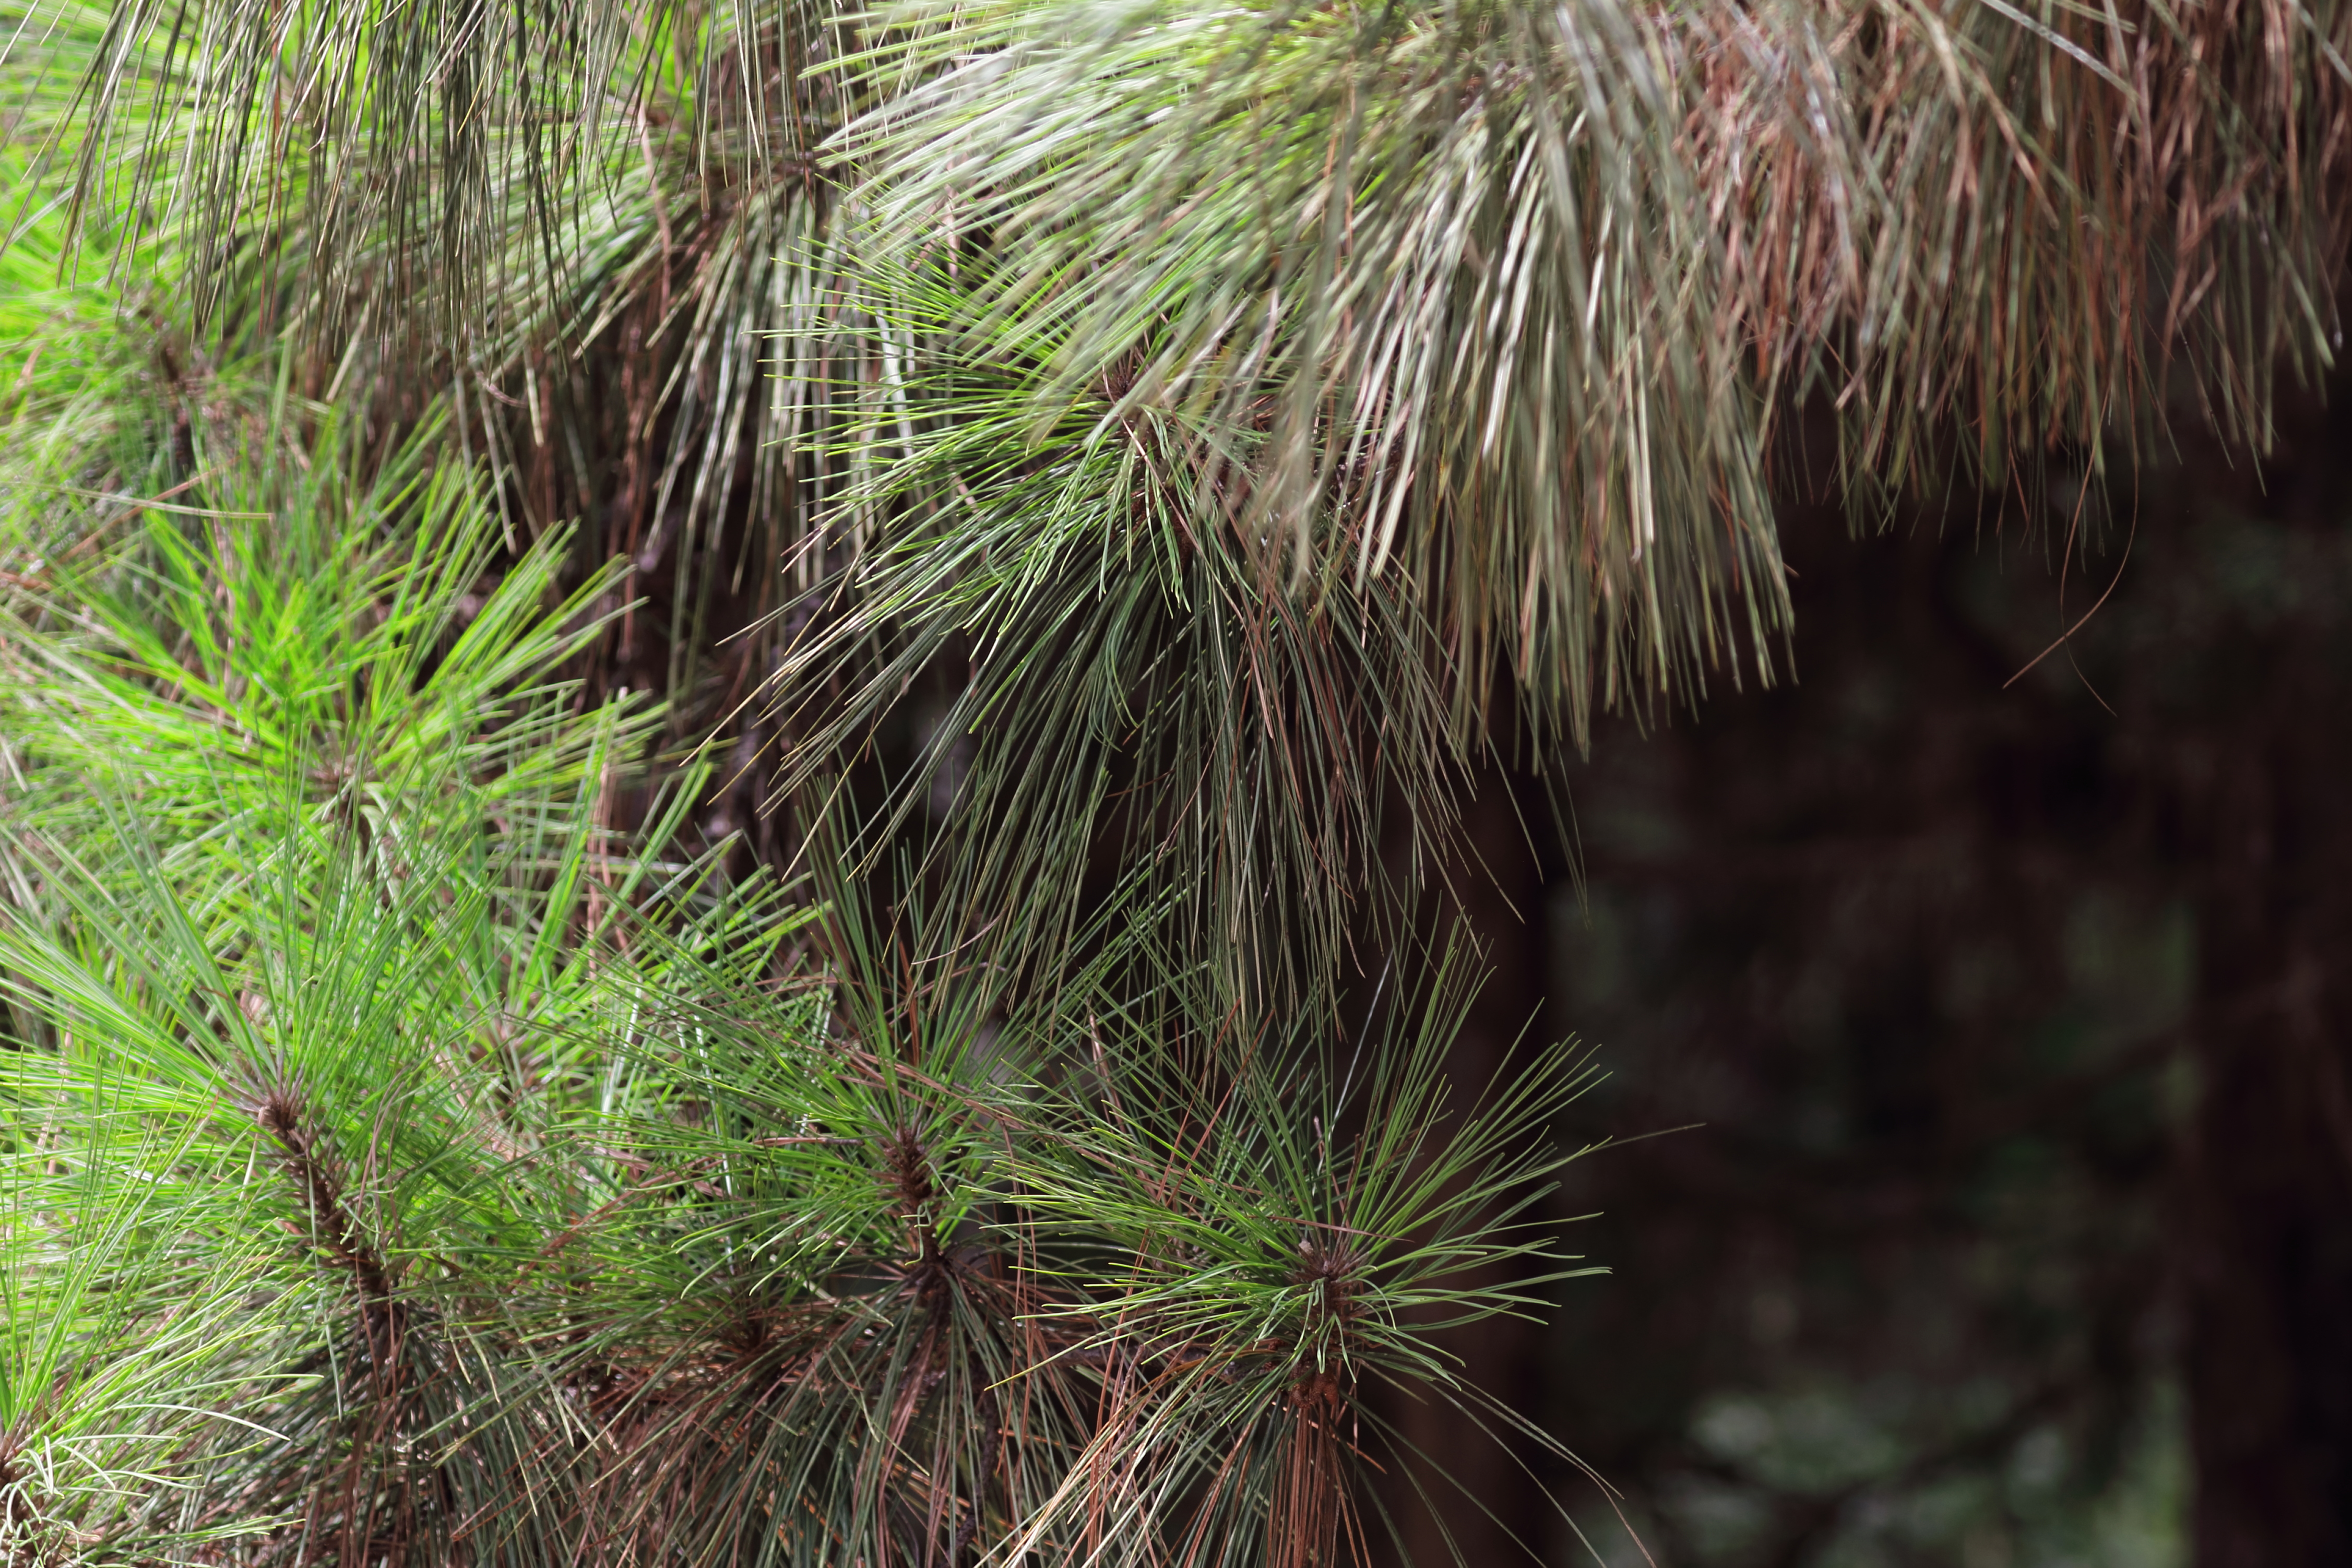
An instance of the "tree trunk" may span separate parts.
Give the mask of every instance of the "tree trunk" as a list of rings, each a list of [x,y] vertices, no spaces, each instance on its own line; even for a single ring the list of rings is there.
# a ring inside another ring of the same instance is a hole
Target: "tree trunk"
[[[2197,513],[2253,517],[2277,553],[2273,587],[2208,655],[2213,690],[2231,695],[2197,731],[2177,737],[2180,810],[2200,879],[2200,1005],[2194,1057],[2200,1092],[2181,1168],[2188,1230],[2182,1277],[2188,1310],[2186,1370],[2196,1482],[2195,1543],[2199,1568],[2312,1568],[2352,1563],[2352,626],[2351,593],[2352,387],[2338,374],[2327,410],[2305,409],[2258,488],[2218,464],[2199,475],[2212,489]]]
[[[2325,675],[2326,649],[2286,639],[2258,722],[2228,738],[2210,819],[2210,889],[2200,905],[2200,1009],[2195,1058],[2200,1089],[2182,1171],[2191,1224],[2184,1279],[2189,1312],[2186,1367],[2196,1481],[2195,1542],[2199,1568],[2312,1568],[2352,1563],[2352,922],[2346,920],[2352,808],[2340,742],[2346,710],[2307,705],[2344,691]]]

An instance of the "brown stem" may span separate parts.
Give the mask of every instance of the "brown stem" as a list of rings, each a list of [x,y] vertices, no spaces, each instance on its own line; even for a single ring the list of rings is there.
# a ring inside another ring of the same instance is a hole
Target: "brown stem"
[[[315,1244],[335,1266],[351,1271],[360,1296],[362,1327],[373,1368],[380,1382],[393,1379],[405,1319],[386,1262],[366,1238],[349,1204],[339,1162],[290,1093],[274,1089],[263,1097],[254,1114],[278,1150],[280,1166],[294,1183]]]

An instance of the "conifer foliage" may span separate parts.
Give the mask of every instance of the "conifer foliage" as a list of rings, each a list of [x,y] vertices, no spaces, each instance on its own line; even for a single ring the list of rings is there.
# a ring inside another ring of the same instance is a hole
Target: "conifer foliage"
[[[1528,1219],[1562,1161],[1549,1125],[1590,1071],[1574,1048],[1526,1049],[1502,1082],[1446,1079],[1475,956],[1417,926],[1412,892],[1449,865],[1466,780],[1503,742],[1580,739],[1592,710],[1773,676],[1788,606],[1768,500],[1776,437],[1794,399],[1832,405],[1848,483],[1923,484],[2158,432],[2175,389],[2259,444],[2276,380],[2331,356],[2352,124],[2352,12],[2330,0],[2018,8],[2002,0],[1324,6],[1137,3],[241,5],[58,2],[14,30],[7,250],[104,274],[18,335],[0,617],[0,1560],[244,1563],[1323,1564],[1363,1560],[1423,1466],[1370,1394],[1453,1401],[1517,1445],[1555,1442],[1460,1381],[1433,1335],[1538,1303],[1570,1264]],[[712,826],[756,763],[764,854]],[[60,368],[37,339],[71,313],[115,344]]]
[[[1370,1531],[1351,1479],[1382,1446],[1360,1395],[1381,1379],[1466,1399],[1425,1342],[1428,1321],[1522,1309],[1559,1264],[1515,1218],[1557,1164],[1539,1134],[1587,1069],[1559,1051],[1484,1097],[1450,1092],[1436,1067],[1460,985],[1448,976],[1348,1050],[1317,1020],[1256,1021],[1182,972],[1121,990],[1115,962],[1034,1000],[1006,995],[986,946],[925,948],[926,931],[843,900],[814,911],[670,847],[690,771],[630,843],[598,826],[595,803],[644,758],[651,708],[588,707],[542,673],[600,633],[601,579],[550,600],[558,538],[488,574],[496,525],[461,474],[420,454],[354,479],[331,431],[306,474],[243,456],[123,545],[24,599],[13,626],[5,982],[8,1000],[5,1433],[9,1542],[16,1560],[377,1563],[1193,1561],[1329,1562]],[[1501,1261],[1524,1279],[1506,1290],[1457,1283]]]

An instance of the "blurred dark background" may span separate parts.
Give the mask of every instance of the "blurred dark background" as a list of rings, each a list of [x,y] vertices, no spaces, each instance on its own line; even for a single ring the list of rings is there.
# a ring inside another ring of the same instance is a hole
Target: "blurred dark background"
[[[1576,1165],[1554,1212],[1584,1215],[1569,1245],[1612,1275],[1562,1285],[1551,1325],[1458,1340],[1478,1377],[1550,1428],[1623,1496],[1552,1465],[1536,1485],[1439,1415],[1407,1420],[1495,1513],[1453,1524],[1468,1562],[1503,1561],[1507,1526],[1562,1563],[1591,1560],[1540,1499],[1561,1496],[1603,1562],[1684,1565],[2251,1568],[2352,1562],[2352,829],[2346,808],[2352,693],[2352,387],[2296,415],[2267,463],[2189,444],[2095,481],[2055,470],[2032,517],[2015,495],[1917,515],[1859,536],[1837,508],[1792,507],[1784,531],[1799,605],[1794,679],[1769,690],[1719,690],[1647,730],[1612,720],[1566,773],[1581,866],[1481,816],[1497,887],[1467,899],[1498,966],[1459,1063],[1474,1076],[1501,1058],[1522,1021],[1596,1043],[1612,1077],[1561,1131],[1570,1142],[1700,1125],[1601,1152]],[[1535,786],[1496,780],[1535,821]],[[2097,603],[2074,637],[2032,662]]]

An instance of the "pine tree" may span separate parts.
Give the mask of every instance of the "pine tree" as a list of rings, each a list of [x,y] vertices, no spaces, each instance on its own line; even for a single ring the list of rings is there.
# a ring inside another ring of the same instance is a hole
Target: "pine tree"
[[[1380,1533],[1381,1379],[1488,1410],[1430,1346],[1431,1321],[1518,1310],[1560,1265],[1516,1223],[1558,1163],[1541,1136],[1583,1058],[1534,1051],[1498,1085],[1442,1085],[1475,958],[1415,934],[1418,889],[1476,875],[1457,829],[1480,768],[1584,736],[1595,707],[1692,701],[1715,681],[1772,680],[1788,612],[1770,501],[1790,408],[1833,406],[1837,482],[1854,498],[2031,471],[2053,449],[2124,459],[2184,412],[2259,447],[2278,384],[2333,353],[2350,37],[2339,8],[2284,0],[2236,9],[1490,4],[1363,11],[1103,5],[153,8],[53,11],[20,33],[19,234],[154,280],[167,375],[140,415],[60,382],[85,426],[22,449],[14,595],[8,913],[11,1363],[0,1447],[16,1551],[299,1561],[1335,1559]]]

